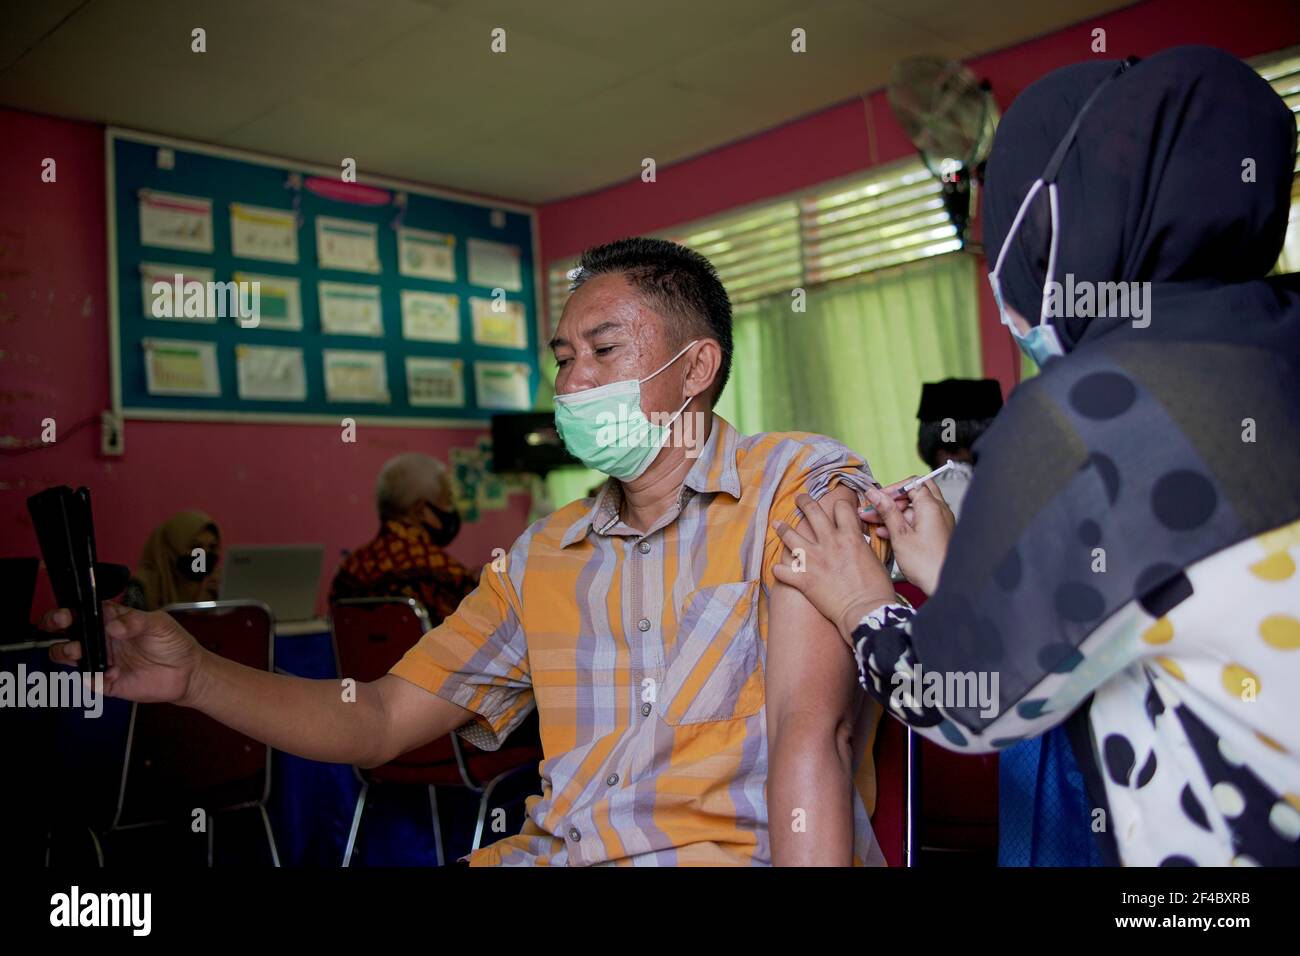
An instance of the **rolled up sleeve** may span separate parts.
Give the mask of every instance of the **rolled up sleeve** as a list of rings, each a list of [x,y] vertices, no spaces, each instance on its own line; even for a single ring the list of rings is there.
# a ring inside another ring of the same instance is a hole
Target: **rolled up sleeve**
[[[770,507],[767,538],[765,544],[763,566],[763,584],[769,590],[776,581],[771,569],[780,559],[782,544],[773,527],[779,521],[796,528],[803,517],[796,499],[805,493],[817,501],[841,483],[853,489],[861,503],[866,489],[876,485],[866,460],[841,443],[823,436],[803,435],[798,452],[790,458]]]
[[[476,718],[458,730],[462,737],[481,749],[497,750],[513,729],[528,715],[534,705],[531,675],[518,598],[508,575],[488,567],[484,568],[479,585],[442,624],[426,633],[391,669],[390,673],[473,712]]]

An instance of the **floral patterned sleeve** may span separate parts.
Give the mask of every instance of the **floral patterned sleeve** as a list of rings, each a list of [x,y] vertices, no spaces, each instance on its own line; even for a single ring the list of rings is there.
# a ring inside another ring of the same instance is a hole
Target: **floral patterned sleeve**
[[[1014,705],[996,715],[978,732],[956,723],[946,711],[940,694],[930,694],[930,683],[936,672],[926,672],[923,661],[917,661],[910,635],[916,610],[899,604],[882,605],[864,617],[853,633],[854,652],[859,672],[859,684],[893,716],[946,749],[975,753],[996,751],[1041,733],[1064,721],[1101,682],[1104,674],[1078,675],[1081,680],[1063,682],[1061,678],[1050,676],[1023,696]],[[1107,634],[1097,634],[1103,644],[1111,643],[1110,634],[1122,630],[1131,610],[1127,608],[1108,623]],[[980,675],[971,673],[977,683]]]
[[[430,563],[431,567],[423,573],[421,599],[434,618],[435,625],[453,614],[464,599],[478,587],[478,577],[455,558],[445,552],[439,552]]]

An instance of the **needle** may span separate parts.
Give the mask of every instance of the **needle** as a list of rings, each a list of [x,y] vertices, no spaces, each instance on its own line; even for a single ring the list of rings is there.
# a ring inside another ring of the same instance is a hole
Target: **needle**
[[[902,486],[893,494],[896,499],[905,497],[914,489],[943,473],[953,467],[954,462],[950,459],[938,468],[924,476],[915,479]],[[860,514],[870,513],[875,510],[874,506],[869,506],[859,510]]]

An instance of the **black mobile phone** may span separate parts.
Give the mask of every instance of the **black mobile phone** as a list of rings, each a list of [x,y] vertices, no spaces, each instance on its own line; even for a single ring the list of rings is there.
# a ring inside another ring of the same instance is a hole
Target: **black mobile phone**
[[[46,568],[59,606],[72,611],[73,621],[65,633],[69,639],[81,641],[80,671],[103,672],[109,664],[100,596],[96,577],[97,559],[89,490],[84,487],[74,490],[66,486],[57,486],[31,496],[27,501]]]

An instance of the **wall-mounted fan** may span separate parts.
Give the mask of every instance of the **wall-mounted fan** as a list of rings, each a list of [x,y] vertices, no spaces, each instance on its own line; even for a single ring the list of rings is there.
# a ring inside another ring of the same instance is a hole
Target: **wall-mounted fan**
[[[894,114],[918,150],[927,167],[943,184],[945,206],[964,243],[973,207],[972,190],[980,180],[1000,114],[987,81],[979,81],[963,64],[929,56],[914,56],[902,60],[895,65],[887,89],[888,100]]]

